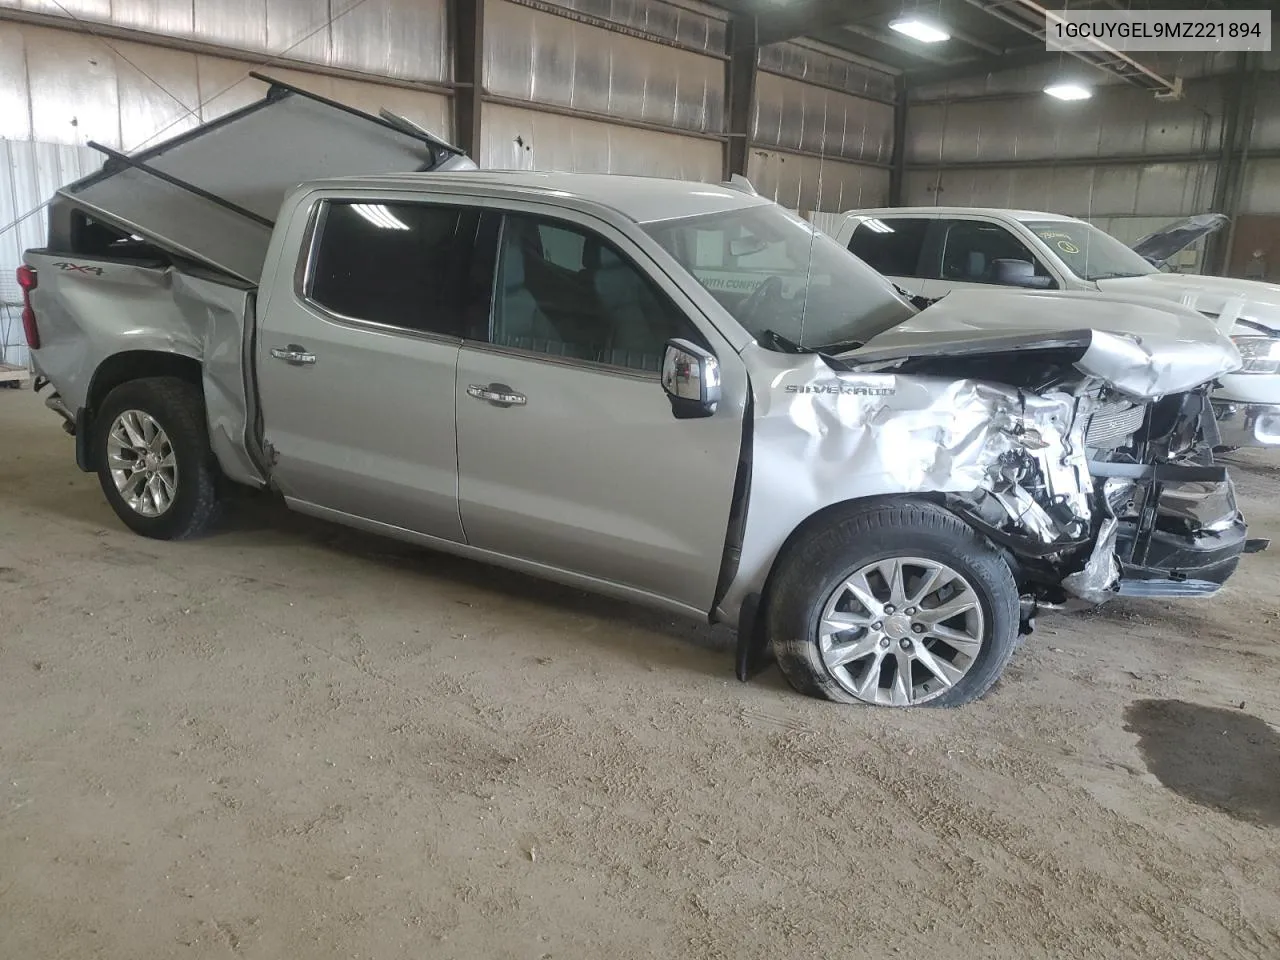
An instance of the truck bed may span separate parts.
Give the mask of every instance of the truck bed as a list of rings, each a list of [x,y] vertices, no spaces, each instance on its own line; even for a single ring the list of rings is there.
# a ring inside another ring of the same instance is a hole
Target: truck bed
[[[239,482],[260,485],[265,479],[257,458],[252,353],[254,334],[256,287],[203,268],[99,258],[67,259],[65,255],[45,250],[26,251],[25,262],[37,271],[36,309],[41,340],[37,371],[56,386],[58,399],[71,414],[87,406],[95,377],[106,363],[147,351],[185,358],[198,366],[206,403],[212,449],[227,476]]]

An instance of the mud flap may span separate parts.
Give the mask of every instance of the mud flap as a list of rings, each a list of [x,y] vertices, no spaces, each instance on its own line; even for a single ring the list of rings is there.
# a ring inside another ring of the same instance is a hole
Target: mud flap
[[[757,675],[772,662],[772,648],[768,641],[765,617],[760,595],[753,593],[744,600],[739,617],[735,657],[737,678],[744,683]]]
[[[92,463],[91,444],[91,434],[92,426],[88,410],[84,406],[76,410],[74,431],[75,443],[75,455],[77,466],[84,472],[93,474],[96,470]]]

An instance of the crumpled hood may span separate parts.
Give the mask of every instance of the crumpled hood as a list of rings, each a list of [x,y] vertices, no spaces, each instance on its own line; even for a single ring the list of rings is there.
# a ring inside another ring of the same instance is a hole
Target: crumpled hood
[[[1181,303],[1213,317],[1222,317],[1229,333],[1232,323],[1239,319],[1261,324],[1273,332],[1280,332],[1280,284],[1223,277],[1158,273],[1136,277],[1117,278],[1098,281],[1098,288],[1105,294],[1132,294],[1158,298]]]
[[[994,288],[992,290],[956,290],[904,322],[872,338],[862,347],[839,356],[853,365],[908,358],[1011,353],[1030,350],[1058,349],[1074,351],[1076,368],[1133,397],[1147,399],[1191,389],[1239,368],[1241,361],[1234,344],[1208,319],[1191,308],[1149,297],[1083,292],[1044,293]]]

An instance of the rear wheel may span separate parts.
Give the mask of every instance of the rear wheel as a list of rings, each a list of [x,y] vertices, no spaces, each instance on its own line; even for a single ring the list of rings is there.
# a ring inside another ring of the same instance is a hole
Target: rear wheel
[[[783,557],[769,607],[770,634],[781,670],[797,691],[838,701],[891,706],[955,706],[977,699],[997,681],[1017,645],[1019,591],[1007,564],[993,547],[952,514],[926,501],[853,508],[790,546]]]
[[[199,535],[214,521],[218,509],[217,467],[209,442],[203,398],[199,387],[172,376],[136,380],[118,386],[109,393],[94,418],[93,458],[105,496],[121,520],[138,534],[158,539],[182,539]]]

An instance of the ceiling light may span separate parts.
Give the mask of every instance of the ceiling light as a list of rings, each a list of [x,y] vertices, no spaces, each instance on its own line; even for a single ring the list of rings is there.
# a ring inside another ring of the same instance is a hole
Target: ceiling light
[[[893,21],[889,24],[889,28],[923,43],[936,43],[945,41],[950,39],[950,34],[939,27],[915,17],[904,17]]]
[[[1076,83],[1058,83],[1044,87],[1044,92],[1050,96],[1066,101],[1084,100],[1092,97],[1092,91],[1088,88]]]

